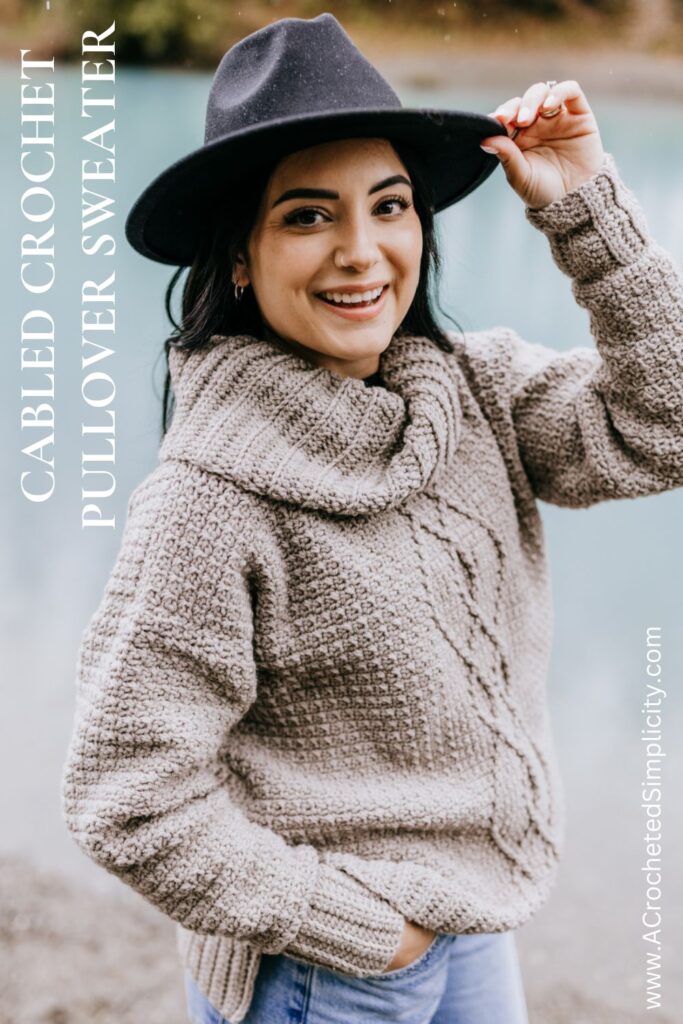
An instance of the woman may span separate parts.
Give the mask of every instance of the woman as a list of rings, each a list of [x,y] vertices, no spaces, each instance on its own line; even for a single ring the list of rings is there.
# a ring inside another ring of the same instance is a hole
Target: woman
[[[527,1019],[513,934],[546,900],[556,876],[563,836],[563,806],[544,689],[551,638],[550,593],[538,499],[570,507],[664,491],[683,484],[682,282],[674,262],[649,236],[643,213],[602,146],[593,114],[577,82],[537,83],[487,117],[454,111],[407,111],[330,14],[311,19],[283,19],[242,40],[221,60],[209,98],[205,146],[156,178],[130,213],[126,232],[139,253],[188,267],[182,322],[167,348],[175,406],[156,469],[133,491],[119,558],[80,648],[77,716],[63,780],[64,818],[82,850],[176,921],[191,1021],[253,1024],[402,1021],[412,1024],[519,1024]],[[596,347],[557,353],[500,327],[459,335],[437,327],[428,298],[428,274],[438,266],[432,214],[479,187],[498,160],[532,224],[546,233],[555,262],[572,278],[575,298],[590,312]]]

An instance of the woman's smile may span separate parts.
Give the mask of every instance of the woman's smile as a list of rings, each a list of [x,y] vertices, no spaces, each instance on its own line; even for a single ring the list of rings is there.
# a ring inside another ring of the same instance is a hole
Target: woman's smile
[[[343,292],[326,292],[317,293],[316,297],[330,312],[347,319],[354,320],[364,320],[373,318],[382,310],[386,301],[390,285],[386,284],[377,288],[366,288],[361,291],[347,289]],[[363,296],[362,300],[358,296]]]

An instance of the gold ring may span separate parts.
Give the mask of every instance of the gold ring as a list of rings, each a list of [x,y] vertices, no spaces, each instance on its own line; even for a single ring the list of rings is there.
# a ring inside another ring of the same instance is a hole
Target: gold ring
[[[560,105],[547,111],[539,111],[539,116],[545,118],[551,118],[555,116],[561,112],[564,108],[564,104],[560,104]]]
[[[556,116],[562,110],[566,109],[563,103],[561,103],[556,107],[546,111],[539,111],[539,116],[546,118],[550,118]],[[558,82],[554,80],[552,81],[546,81],[546,85],[550,91],[557,86]]]
[[[564,103],[560,103],[559,105],[547,111],[539,110],[538,115],[544,118],[551,118],[557,116],[562,111],[566,110]],[[547,81],[546,84],[551,91],[557,85],[557,81]],[[510,136],[513,140],[521,130],[521,127],[516,127]]]

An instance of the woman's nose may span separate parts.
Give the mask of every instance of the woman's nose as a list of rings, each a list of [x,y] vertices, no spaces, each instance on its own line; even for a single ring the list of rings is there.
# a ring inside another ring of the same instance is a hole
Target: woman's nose
[[[372,266],[382,257],[371,225],[359,222],[355,222],[347,227],[342,238],[338,241],[335,251],[335,265],[341,268],[351,267],[362,271]]]

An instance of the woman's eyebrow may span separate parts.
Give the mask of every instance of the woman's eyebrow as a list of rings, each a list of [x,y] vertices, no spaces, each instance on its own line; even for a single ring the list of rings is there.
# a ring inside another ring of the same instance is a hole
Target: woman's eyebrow
[[[315,198],[334,199],[340,199],[339,192],[329,190],[312,188],[295,188],[286,191],[273,203],[271,208],[289,199],[311,199]],[[401,183],[407,185],[412,189],[413,187],[408,178],[401,174],[396,174],[385,179],[373,185],[368,191],[368,195],[370,195],[392,185]]]

